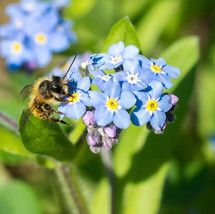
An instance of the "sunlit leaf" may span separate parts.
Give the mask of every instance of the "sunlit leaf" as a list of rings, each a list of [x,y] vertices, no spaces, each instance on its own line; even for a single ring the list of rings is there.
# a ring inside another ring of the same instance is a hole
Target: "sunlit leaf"
[[[50,156],[62,161],[71,160],[74,158],[75,152],[73,145],[72,145],[63,133],[57,124],[49,120],[42,120],[37,118],[32,115],[27,121],[23,128],[21,129],[20,133],[22,141],[27,150],[28,150],[33,153],[37,154],[41,154]],[[23,119],[23,113],[20,119],[20,124],[22,123]]]
[[[130,22],[128,17],[125,17],[118,21],[112,28],[109,33],[103,48],[101,52],[106,52],[107,50],[112,44],[117,43],[120,41],[123,41],[126,46],[129,45],[134,45],[138,47],[140,50],[140,44],[137,36],[136,31],[134,27],[131,22]]]

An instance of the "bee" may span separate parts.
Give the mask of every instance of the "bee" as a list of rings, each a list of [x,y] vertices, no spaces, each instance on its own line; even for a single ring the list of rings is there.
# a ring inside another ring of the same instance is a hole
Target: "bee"
[[[44,77],[39,79],[33,84],[25,86],[22,90],[21,89],[20,95],[24,101],[25,100],[29,97],[30,97],[30,101],[28,105],[28,108],[24,111],[23,112],[21,123],[19,128],[19,132],[22,129],[30,116],[32,114],[36,117],[42,120],[50,120],[71,126],[69,123],[58,118],[53,117],[53,114],[56,113],[60,114],[65,115],[65,114],[56,110],[51,107],[51,104],[56,105],[60,104],[61,103],[67,102],[69,101],[63,99],[66,95],[73,96],[69,94],[68,90],[70,89],[74,90],[68,83],[67,79],[65,79],[75,60],[77,55],[76,55],[73,60],[66,73],[63,77],[54,76],[50,77]]]

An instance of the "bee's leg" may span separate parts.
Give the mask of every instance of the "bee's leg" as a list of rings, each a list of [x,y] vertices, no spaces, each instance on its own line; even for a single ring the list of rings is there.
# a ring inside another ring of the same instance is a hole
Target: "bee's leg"
[[[67,115],[64,113],[53,109],[53,112],[60,114]]]
[[[73,126],[65,121],[61,120],[58,118],[51,117],[50,119],[54,122],[59,122],[63,124],[67,125],[71,127],[73,127]]]

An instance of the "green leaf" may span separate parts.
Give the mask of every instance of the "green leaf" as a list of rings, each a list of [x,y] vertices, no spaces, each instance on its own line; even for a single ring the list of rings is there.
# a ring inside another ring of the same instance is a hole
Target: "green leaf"
[[[167,25],[169,25],[169,20],[173,18],[177,11],[180,7],[181,1],[177,0],[173,1],[171,0],[168,0],[164,1],[158,1],[154,4],[152,8],[150,8],[147,12],[147,14],[144,14],[142,19],[138,22],[137,27],[137,32],[139,39],[140,37],[141,46],[143,53],[146,54],[150,53],[157,43],[159,39]]]
[[[35,214],[42,214],[42,211],[40,206],[39,201],[32,188],[26,184],[20,181],[12,181],[3,186],[0,190],[0,213],[3,214],[30,214],[28,213]]]
[[[128,17],[125,17],[118,21],[112,28],[109,33],[104,46],[101,52],[105,53],[112,44],[117,43],[120,41],[123,41],[126,46],[129,45],[134,45],[140,49],[140,44],[137,36],[136,31],[134,27],[131,22],[130,22]]]
[[[49,120],[42,120],[37,118],[32,115],[27,121],[20,133],[22,141],[27,150],[28,150],[33,153],[38,154],[47,155],[56,158],[57,160],[64,161],[68,161],[73,159],[75,155],[75,152],[74,147],[69,141],[56,123]],[[23,113],[20,119],[20,124],[22,123],[24,114]]]
[[[152,214],[157,212],[162,191],[161,191],[168,167],[166,164],[170,159],[174,149],[178,133],[182,125],[183,118],[188,109],[189,103],[189,98],[193,88],[195,70],[192,69],[197,62],[199,57],[199,47],[197,38],[192,36],[181,39],[174,44],[162,55],[166,60],[168,64],[181,68],[181,74],[179,78],[174,81],[175,86],[168,91],[177,95],[180,100],[175,113],[177,120],[172,124],[168,125],[163,135],[157,135],[145,129],[147,127],[137,127],[131,126],[121,135],[119,144],[116,148],[114,159],[115,167],[115,171],[119,179],[118,184],[122,190],[119,193],[118,198],[121,198],[126,207],[119,203],[118,210],[122,209],[122,213],[127,214],[133,208],[133,213],[143,213]],[[149,195],[145,192],[154,193]],[[139,199],[141,196],[141,205]],[[125,181],[129,181],[127,185]]]
[[[24,156],[29,157],[34,157],[33,153],[32,155],[28,150],[26,150],[18,136],[13,133],[12,133],[8,130],[1,127],[0,128],[0,134],[1,138],[0,149],[4,151],[12,154]]]

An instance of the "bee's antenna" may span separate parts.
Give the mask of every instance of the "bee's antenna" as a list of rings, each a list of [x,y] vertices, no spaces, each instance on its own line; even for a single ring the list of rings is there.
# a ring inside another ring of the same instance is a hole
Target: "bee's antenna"
[[[76,54],[73,59],[73,60],[70,65],[66,73],[63,78],[64,79],[67,75],[75,61],[76,58],[78,54],[77,52]]]

